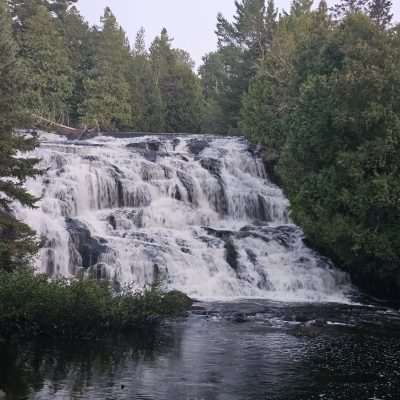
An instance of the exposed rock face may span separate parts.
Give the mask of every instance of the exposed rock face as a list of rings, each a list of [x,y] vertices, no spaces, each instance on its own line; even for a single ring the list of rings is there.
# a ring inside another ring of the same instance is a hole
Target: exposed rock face
[[[188,142],[188,148],[193,155],[198,156],[199,156],[200,153],[209,146],[209,141],[205,139],[199,139],[195,138],[197,139],[193,139]]]
[[[68,218],[66,222],[67,224],[67,229],[70,235],[71,240],[81,259],[81,266],[86,269],[93,267],[100,261],[102,255],[108,251],[107,242],[103,239],[99,239],[93,238],[89,229],[84,224],[77,220]]]

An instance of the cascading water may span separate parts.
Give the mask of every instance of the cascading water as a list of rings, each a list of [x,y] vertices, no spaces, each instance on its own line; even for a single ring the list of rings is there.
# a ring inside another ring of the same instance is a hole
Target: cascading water
[[[301,230],[289,222],[288,203],[281,190],[269,181],[257,152],[243,138],[225,138],[206,136],[158,136],[123,139],[102,137],[83,142],[69,142],[50,134],[42,134],[40,146],[33,155],[42,159],[42,166],[47,171],[41,178],[27,182],[29,191],[41,198],[38,209],[17,209],[18,215],[38,232],[43,244],[37,263],[39,270],[54,276],[74,276],[82,273],[139,288],[158,282],[170,289],[179,289],[196,298],[219,298],[260,297],[286,301],[344,301],[349,286],[346,275],[332,267],[330,263],[304,245]]]

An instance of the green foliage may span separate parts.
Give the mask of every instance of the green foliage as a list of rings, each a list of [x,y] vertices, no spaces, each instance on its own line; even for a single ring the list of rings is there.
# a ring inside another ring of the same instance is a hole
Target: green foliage
[[[115,294],[108,283],[88,280],[64,280],[50,281],[45,275],[35,275],[31,272],[27,272],[0,273],[0,335],[5,337],[16,336],[30,337],[35,336],[42,336],[61,337],[69,339],[84,339],[95,338],[116,333],[126,332],[153,324],[164,318],[178,316],[190,309],[192,302],[188,297],[179,292],[164,293],[155,288],[142,292],[133,293],[128,289]]]
[[[127,76],[129,65],[129,54],[130,50],[125,33],[118,24],[116,19],[109,8],[106,7],[104,15],[101,20],[102,24],[101,30],[97,33],[95,43],[96,47],[95,54],[95,60],[93,68],[89,73],[89,77],[84,81],[85,97],[81,108],[82,118],[82,122],[86,125],[97,126],[104,130],[117,130],[129,126],[131,117],[130,92]]]
[[[150,61],[153,73],[156,90],[154,101],[157,106],[159,126],[157,130],[167,132],[191,132],[195,133],[200,131],[202,107],[202,93],[199,78],[192,72],[193,63],[188,54],[181,50],[173,49],[171,45],[172,41],[169,37],[167,30],[163,28],[161,35],[154,40],[150,48]]]
[[[150,53],[146,51],[143,29],[138,34],[137,43],[132,51],[125,33],[108,6],[105,10],[100,27],[90,27],[74,5],[77,0],[5,0],[12,16],[14,36],[20,47],[19,57],[27,72],[28,84],[26,107],[30,113],[72,126],[95,128],[103,130],[129,130],[159,132],[200,132],[204,102],[199,79],[193,71],[194,64],[187,52],[173,47],[166,31],[154,40]]]
[[[241,126],[252,140],[265,145],[266,155],[273,173],[278,176],[291,201],[293,219],[303,227],[309,241],[332,258],[351,273],[355,282],[376,294],[398,297],[400,286],[400,237],[398,228],[400,221],[400,183],[399,179],[400,143],[400,50],[397,30],[385,29],[380,22],[365,13],[357,12],[362,3],[354,3],[353,7],[340,22],[334,22],[323,3],[316,11],[297,12],[281,17],[269,59],[264,62],[243,101]]]
[[[50,16],[47,9],[43,6],[39,6],[26,20],[23,32],[21,34],[21,54],[23,62],[29,75],[28,89],[29,87],[28,100],[28,107],[33,113],[46,116],[54,120],[65,120],[68,114],[68,107],[67,100],[71,96],[73,87],[72,80],[72,71],[67,54],[65,50],[63,38],[57,29],[54,19]]]
[[[33,232],[24,224],[16,220],[12,213],[11,204],[14,200],[26,206],[34,206],[35,199],[25,191],[23,185],[26,178],[33,176],[39,172],[36,168],[38,160],[18,157],[18,153],[32,150],[36,145],[36,140],[28,139],[13,133],[13,129],[28,119],[24,111],[24,86],[26,76],[17,56],[18,49],[12,36],[11,21],[3,0],[0,0],[0,69],[1,73],[0,88],[0,270],[11,270],[26,262],[36,250],[36,245]]]
[[[204,64],[200,70],[203,86],[203,91],[206,97],[206,121],[203,128],[213,132],[234,133],[238,132],[238,127],[242,96],[247,92],[250,81],[256,75],[258,66],[268,57],[273,35],[276,28],[277,13],[273,0],[269,0],[266,5],[265,0],[243,0],[236,3],[236,13],[231,23],[220,14],[217,23],[218,51],[210,54],[204,58]]]

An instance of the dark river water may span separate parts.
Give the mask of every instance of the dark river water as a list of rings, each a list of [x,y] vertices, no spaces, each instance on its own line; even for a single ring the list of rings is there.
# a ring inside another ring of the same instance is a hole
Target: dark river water
[[[239,400],[243,399],[266,400],[297,400],[327,399],[359,400],[400,399],[400,313],[395,308],[382,305],[368,306],[328,304],[288,304],[265,301],[249,300],[235,303],[198,303],[186,318],[167,322],[154,331],[123,338],[111,338],[103,342],[64,344],[60,343],[0,344],[0,388],[6,399],[144,399]]]

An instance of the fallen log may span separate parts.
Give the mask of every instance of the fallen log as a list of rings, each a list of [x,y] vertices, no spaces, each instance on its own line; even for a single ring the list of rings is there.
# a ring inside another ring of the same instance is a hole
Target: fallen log
[[[81,140],[94,137],[98,135],[98,130],[96,129],[81,128],[81,129],[77,128],[73,128],[66,125],[55,122],[39,115],[33,114],[33,118],[42,123],[44,123],[48,126],[56,127],[55,133],[59,135],[65,136],[72,140]]]

